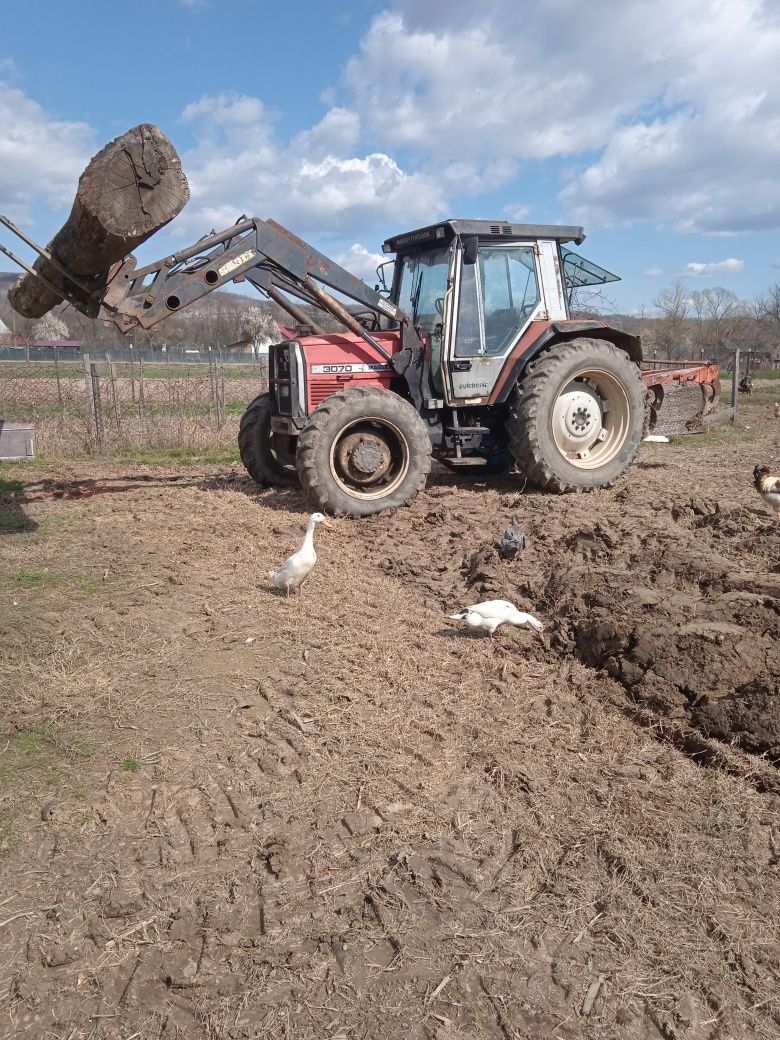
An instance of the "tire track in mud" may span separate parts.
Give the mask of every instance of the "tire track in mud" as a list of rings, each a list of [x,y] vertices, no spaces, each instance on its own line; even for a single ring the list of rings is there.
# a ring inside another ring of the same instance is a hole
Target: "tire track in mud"
[[[773,635],[773,540],[763,517],[712,499],[646,502],[641,486],[587,498],[520,496],[507,485],[472,494],[443,483],[432,487],[415,509],[342,528],[343,538],[328,543],[310,596],[289,605],[248,590],[242,567],[256,566],[255,548],[240,545],[258,519],[253,499],[219,504],[236,521],[234,571],[191,550],[192,518],[205,500],[190,498],[166,515],[185,583],[132,607],[147,625],[173,619],[169,657],[154,680],[165,721],[147,707],[131,721],[152,747],[165,746],[154,767],[111,779],[82,829],[50,828],[28,879],[61,871],[28,905],[59,905],[53,915],[14,923],[22,956],[13,986],[20,1036],[64,1035],[90,1021],[96,1040],[140,1030],[142,1038],[364,1035],[372,1039],[472,1040],[510,1035],[697,1040],[771,1035],[770,1011],[755,996],[776,970],[769,880],[750,878],[777,865],[777,842],[750,790],[729,816],[732,792],[719,774],[698,781],[690,764],[661,744],[671,732],[711,752],[714,764],[743,774],[759,765],[693,726],[697,688],[713,699],[720,676],[689,668],[682,694],[673,672],[652,671],[680,694],[665,702],[649,682],[645,701],[608,670],[641,665],[631,631],[688,655],[708,649],[731,656],[747,638],[740,679],[748,682],[772,661],[752,653]],[[490,595],[506,596],[540,612],[554,636],[548,648],[516,632],[503,632],[495,644],[454,631],[444,616],[452,607]],[[519,510],[532,542],[522,561],[506,565],[491,548],[510,513]],[[609,714],[618,710],[647,720],[659,742],[645,741]],[[268,636],[267,648],[243,645],[249,627]],[[614,626],[611,644],[581,626]],[[148,567],[169,554],[166,544],[150,548]],[[284,536],[296,537],[301,516],[289,515]],[[267,535],[262,552],[278,552],[279,532]],[[668,635],[693,624],[682,647]],[[587,1016],[581,1009],[601,978]],[[725,622],[738,631],[700,628]]]

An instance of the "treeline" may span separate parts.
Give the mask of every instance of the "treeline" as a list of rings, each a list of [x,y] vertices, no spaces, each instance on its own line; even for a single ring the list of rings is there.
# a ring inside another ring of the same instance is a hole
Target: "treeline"
[[[728,368],[733,358],[735,349],[751,353],[751,367],[780,367],[780,284],[775,285],[752,300],[741,299],[733,290],[718,286],[701,290],[692,290],[686,282],[678,280],[660,291],[653,301],[652,308],[643,309],[632,315],[614,314],[600,301],[597,307],[582,306],[579,313],[606,318],[628,331],[642,336],[644,357],[714,360],[724,368]]]
[[[0,275],[0,318],[7,328],[23,340],[64,338],[81,341],[85,350],[94,351],[125,347],[130,343],[140,349],[149,350],[176,349],[182,347],[218,348],[225,349],[233,345],[250,341],[261,347],[278,337],[278,323],[293,325],[294,321],[284,310],[273,302],[230,292],[214,291],[181,312],[172,315],[151,330],[135,329],[125,337],[115,327],[87,318],[66,304],[57,307],[42,319],[35,321],[21,317],[13,311],[7,299],[7,288],[14,280]],[[329,331],[340,327],[330,317],[313,308],[300,305],[310,319]]]
[[[727,369],[736,348],[751,353],[753,367],[780,367],[780,282],[753,300],[742,299],[731,290],[720,286],[692,291],[688,283],[678,280],[660,291],[649,306],[629,315],[620,313],[602,296],[582,296],[572,304],[573,316],[598,317],[642,337],[645,358],[711,359]],[[0,274],[0,320],[22,340],[66,338],[82,341],[85,350],[108,350],[132,344],[140,349],[160,350],[165,346],[174,349],[186,347],[226,349],[235,344],[253,342],[259,349],[278,337],[278,323],[294,325],[293,319],[276,303],[231,292],[215,291],[148,331],[137,329],[125,337],[114,328],[86,318],[67,305],[61,305],[37,323],[13,313],[5,295],[15,276]],[[307,317],[326,331],[337,331],[341,327],[330,315],[299,303]]]

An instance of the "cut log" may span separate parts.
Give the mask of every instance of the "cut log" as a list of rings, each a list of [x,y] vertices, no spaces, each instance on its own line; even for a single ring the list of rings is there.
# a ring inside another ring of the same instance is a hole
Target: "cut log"
[[[189,199],[189,188],[178,156],[171,142],[155,125],[141,124],[107,144],[90,162],[80,177],[74,204],[68,219],[49,244],[48,251],[68,270],[95,289],[99,287],[111,265],[120,261],[178,214]],[[18,313],[28,318],[39,318],[63,300],[67,293],[56,294],[39,279],[27,273],[7,293],[10,303]],[[76,307],[95,318],[98,305],[66,280],[51,263],[40,256],[33,267],[57,288],[68,285],[68,291],[77,295]]]

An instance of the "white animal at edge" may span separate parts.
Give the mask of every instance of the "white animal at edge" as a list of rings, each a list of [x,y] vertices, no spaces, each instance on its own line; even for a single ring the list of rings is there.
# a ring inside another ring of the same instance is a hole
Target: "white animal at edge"
[[[312,513],[309,519],[304,539],[300,549],[286,560],[278,569],[269,571],[268,576],[275,586],[286,593],[289,598],[291,590],[301,592],[302,586],[313,569],[317,561],[317,556],[314,548],[313,539],[315,526],[320,523],[328,529],[332,526],[321,512]]]
[[[529,626],[535,630],[541,638],[544,629],[542,623],[530,614],[520,611],[510,602],[502,600],[496,600],[485,602],[468,607],[458,613],[448,616],[453,620],[463,620],[471,627],[486,630],[491,637],[502,624],[510,624],[517,627]]]

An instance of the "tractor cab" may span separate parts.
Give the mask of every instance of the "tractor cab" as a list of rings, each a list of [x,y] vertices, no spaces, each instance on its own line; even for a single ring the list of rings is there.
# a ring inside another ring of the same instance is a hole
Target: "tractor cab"
[[[432,393],[449,405],[486,403],[510,354],[534,321],[568,320],[571,294],[577,286],[617,280],[616,276],[583,259],[564,246],[568,242],[581,243],[586,236],[581,226],[524,225],[474,220],[449,220],[390,238],[383,245],[383,252],[397,254],[390,298],[406,314],[428,343],[431,355]]]

